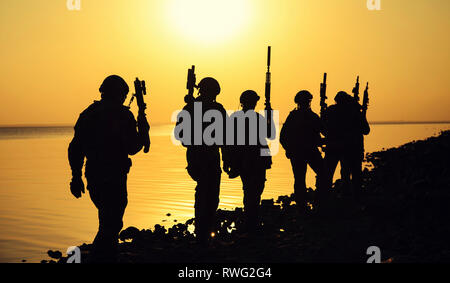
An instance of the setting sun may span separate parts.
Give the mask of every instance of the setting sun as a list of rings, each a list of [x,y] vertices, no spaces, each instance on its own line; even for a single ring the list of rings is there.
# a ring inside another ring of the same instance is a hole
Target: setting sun
[[[168,7],[168,19],[175,29],[185,37],[203,43],[214,43],[226,40],[235,35],[244,27],[250,16],[247,1],[235,0],[222,1],[220,0],[195,0],[191,1],[177,0],[172,0]]]

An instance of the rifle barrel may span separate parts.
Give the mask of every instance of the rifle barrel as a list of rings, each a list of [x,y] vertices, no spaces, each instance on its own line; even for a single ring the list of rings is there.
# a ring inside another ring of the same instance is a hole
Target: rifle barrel
[[[266,79],[265,86],[265,108],[267,115],[267,135],[268,137],[272,137],[272,129],[271,131],[272,125],[272,110],[270,102],[271,82],[270,64],[271,58],[271,46],[268,46],[267,65]]]
[[[143,94],[146,95],[146,85],[144,79],[142,82],[142,86]]]

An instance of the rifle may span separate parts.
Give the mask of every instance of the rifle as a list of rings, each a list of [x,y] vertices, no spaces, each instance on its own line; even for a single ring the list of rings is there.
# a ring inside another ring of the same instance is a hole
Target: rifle
[[[326,91],[327,83],[326,85],[327,77],[327,73],[324,73],[323,81],[320,85],[320,108],[321,106],[320,112],[320,116],[323,117],[325,111],[327,108],[326,98],[327,100]]]
[[[362,112],[365,117],[367,111],[369,100],[369,96],[368,92],[369,86],[368,88],[369,83],[367,82],[366,88],[364,92],[362,108]]]
[[[357,80],[354,88],[353,88],[352,92],[356,101],[359,103],[360,99],[359,94],[360,83],[359,82],[359,76],[357,76]]]
[[[145,111],[146,107],[144,100],[143,95],[146,95],[146,86],[144,80],[140,81],[137,77],[135,81],[134,80],[135,91],[129,103],[128,108],[133,101],[135,97],[136,98],[138,109],[137,126],[138,124],[139,133],[143,140],[144,148],[144,152],[146,153],[149,151],[150,143],[149,131],[150,127],[147,120]]]
[[[195,67],[196,66],[192,65],[192,68],[188,69],[187,82],[186,89],[188,90],[188,94],[184,97],[184,101],[187,103],[195,101],[194,100],[194,95],[193,97],[194,92],[194,88],[196,88],[196,82]]]
[[[266,77],[265,86],[265,107],[267,119],[266,118],[267,124],[267,136],[270,137],[272,136],[272,110],[270,101],[271,83],[270,60],[271,58],[271,46],[268,46],[267,67]]]

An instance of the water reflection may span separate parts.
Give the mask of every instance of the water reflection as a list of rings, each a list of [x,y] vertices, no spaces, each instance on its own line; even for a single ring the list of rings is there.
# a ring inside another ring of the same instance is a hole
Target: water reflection
[[[70,246],[92,241],[97,229],[97,211],[86,195],[76,201],[69,192],[70,171],[67,159],[67,147],[73,132],[71,128],[60,127],[58,128],[0,128],[0,226],[0,262],[19,262],[23,259],[34,262],[46,258],[45,251],[49,249],[57,249],[64,251]],[[192,218],[194,214],[194,192],[195,182],[191,180],[186,171],[185,149],[181,146],[173,146],[170,136],[172,125],[152,127],[152,146],[149,154],[139,154],[134,157],[128,184],[129,202],[124,219],[124,227],[135,226],[140,229],[152,227],[157,223],[167,226]],[[436,134],[441,130],[450,129],[450,124],[429,124],[427,125],[373,125],[371,134],[366,138],[366,151],[374,151],[397,146],[415,139],[420,139]],[[266,187],[262,197],[266,199],[293,193],[294,182],[289,160],[285,158],[284,151],[280,150],[279,154],[274,156],[272,169],[268,170]],[[220,201],[220,208],[229,209],[242,205],[242,186],[239,178],[231,180],[223,173]],[[307,176],[307,185],[314,186],[315,176],[310,172]]]

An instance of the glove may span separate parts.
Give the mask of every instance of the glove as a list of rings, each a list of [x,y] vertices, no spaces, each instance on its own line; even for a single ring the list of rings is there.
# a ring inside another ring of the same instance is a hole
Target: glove
[[[144,113],[142,116],[141,111],[138,115],[137,120],[137,126],[140,134],[147,132],[148,134],[150,126],[149,125],[146,117]]]
[[[72,177],[72,179],[70,183],[70,188],[72,195],[76,197],[76,198],[80,198],[85,191],[84,184],[82,179],[80,175],[79,177]]]
[[[233,179],[239,176],[240,175],[238,171],[232,168],[228,162],[227,162],[225,163],[224,164],[223,169],[228,175],[230,179]]]

